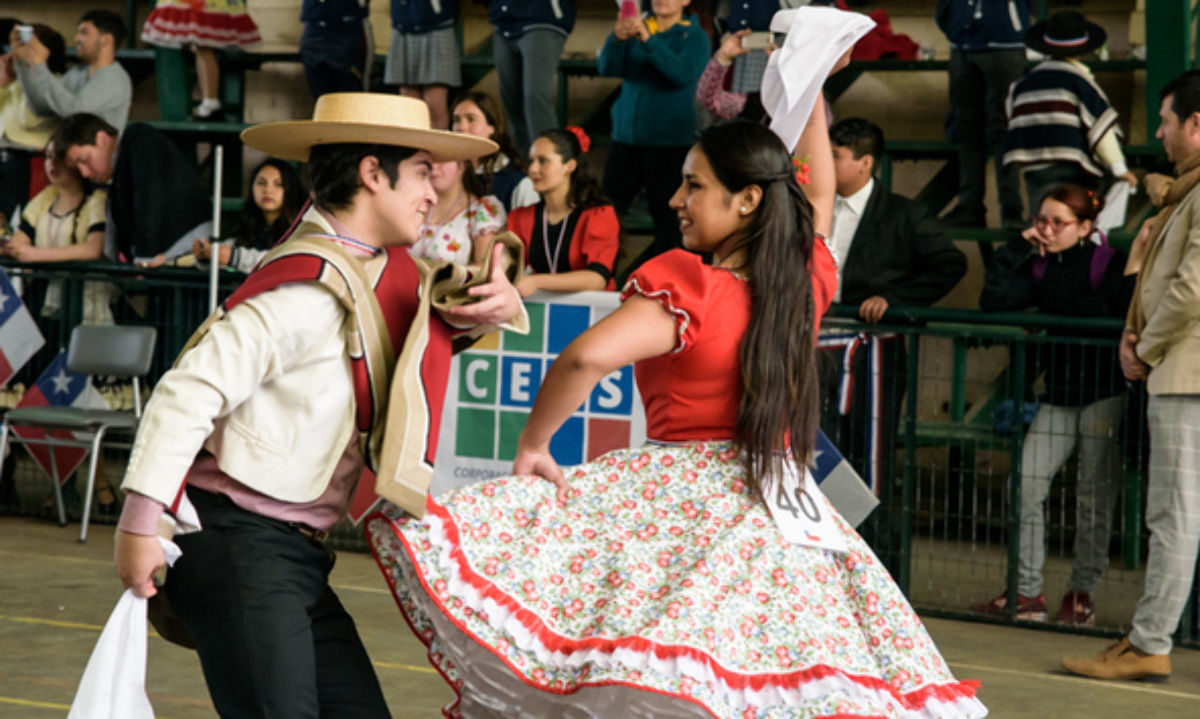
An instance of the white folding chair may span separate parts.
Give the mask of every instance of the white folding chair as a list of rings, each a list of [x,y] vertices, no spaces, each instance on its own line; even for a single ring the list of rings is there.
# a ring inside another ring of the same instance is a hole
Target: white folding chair
[[[79,541],[85,543],[97,467],[106,434],[119,431],[131,440],[141,416],[141,397],[139,379],[149,371],[156,339],[156,330],[150,326],[79,325],[72,331],[66,365],[70,371],[88,375],[108,375],[133,380],[134,410],[107,410],[56,406],[15,408],[5,414],[0,432],[0,457],[4,457],[12,427],[27,427],[45,430],[45,436],[40,438],[24,438],[12,432],[11,442],[52,447],[49,453],[59,525],[67,524],[54,446],[79,447],[88,450],[90,454]],[[52,430],[65,430],[72,433],[72,438],[53,437]],[[110,442],[106,446],[129,448],[130,441]]]

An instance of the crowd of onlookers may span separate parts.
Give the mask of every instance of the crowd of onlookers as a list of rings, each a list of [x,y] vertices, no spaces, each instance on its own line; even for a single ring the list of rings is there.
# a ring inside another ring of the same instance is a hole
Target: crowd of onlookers
[[[552,97],[557,64],[576,17],[571,0],[493,0],[489,4],[500,98],[462,87],[454,1],[391,3],[392,43],[386,54],[385,83],[427,102],[433,126],[493,139],[500,150],[476,162],[440,162],[433,167],[432,184],[437,197],[412,253],[436,260],[475,263],[497,231],[511,230],[525,242],[530,272],[517,288],[521,293],[615,289],[640,262],[680,245],[679,221],[670,201],[680,183],[680,168],[700,124],[738,117],[764,120],[759,84],[770,53],[785,40],[768,32],[778,2],[733,3],[723,18],[707,3],[672,0],[622,3],[596,61],[599,75],[621,79],[602,167],[597,166],[592,138],[579,127],[558,127]],[[994,161],[1002,226],[1012,235],[990,260],[979,305],[987,311],[1027,309],[1078,317],[1125,317],[1146,250],[1144,237],[1129,255],[1108,245],[1100,225],[1105,193],[1113,182],[1139,183],[1123,156],[1118,115],[1082,59],[1105,44],[1105,31],[1076,12],[1061,12],[1033,25],[1028,1],[940,0],[935,19],[951,43],[948,128],[957,150],[960,178],[957,202],[942,218],[884,186],[876,173],[886,150],[882,128],[865,118],[830,118],[837,196],[829,247],[838,264],[837,301],[855,307],[861,321],[879,323],[893,306],[931,305],[947,294],[966,273],[966,259],[941,228],[985,226],[985,170]],[[133,85],[115,56],[128,31],[118,14],[97,9],[82,15],[74,32],[75,64],[68,69],[65,37],[48,26],[11,23],[0,65],[0,226],[11,228],[0,254],[24,262],[108,259],[150,265],[213,260],[248,273],[300,214],[308,194],[295,165],[268,157],[252,169],[240,218],[226,238],[212,238],[212,206],[194,165],[165,135],[145,123],[127,123]],[[1107,558],[1107,542],[1120,466],[1119,432],[1132,365],[1108,348],[1081,344],[1037,366],[1045,375],[1041,406],[1028,429],[1021,466],[1021,544],[1018,617],[1043,619],[1044,505],[1052,478],[1075,450],[1080,456],[1075,570],[1057,618],[1070,624],[1094,621],[1093,594]],[[821,331],[823,427],[872,486],[892,480],[907,353],[902,335],[831,328]],[[300,54],[312,95],[367,89],[373,52],[366,0],[303,0]],[[194,115],[204,119],[220,112],[215,48],[253,44],[258,33],[243,6],[226,2],[191,34],[181,32],[180,13],[207,12],[184,0],[160,1],[140,34],[149,43],[195,50],[200,99]],[[627,247],[622,225],[640,195],[653,223],[651,242]],[[112,287],[96,281],[84,293],[84,321],[111,322]],[[1176,89],[1174,119],[1164,109],[1163,122],[1192,122],[1190,84]],[[50,286],[35,312],[56,318],[62,293]],[[1003,594],[975,609],[1005,614],[1010,598]],[[1168,202],[1171,191],[1160,186],[1154,199]]]

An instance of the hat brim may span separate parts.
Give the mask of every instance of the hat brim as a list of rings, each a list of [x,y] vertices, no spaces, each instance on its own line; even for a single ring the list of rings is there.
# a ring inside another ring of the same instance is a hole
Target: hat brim
[[[1025,45],[1045,55],[1060,57],[1068,57],[1086,54],[1095,50],[1104,45],[1107,39],[1107,33],[1102,27],[1094,23],[1085,21],[1085,28],[1089,39],[1085,43],[1078,45],[1066,46],[1051,44],[1045,40],[1045,32],[1048,26],[1048,20],[1033,25],[1027,32],[1025,38]]]
[[[317,145],[349,143],[381,144],[408,147],[431,152],[435,161],[451,161],[475,159],[495,153],[500,147],[490,139],[446,131],[396,127],[375,124],[304,120],[267,123],[244,129],[240,136],[244,143],[271,156],[298,161],[308,161],[311,148]]]

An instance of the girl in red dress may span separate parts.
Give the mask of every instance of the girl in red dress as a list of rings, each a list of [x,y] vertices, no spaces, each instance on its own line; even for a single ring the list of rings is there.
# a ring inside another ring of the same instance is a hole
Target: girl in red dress
[[[833,517],[833,533],[847,545],[844,552],[793,544],[785,538],[766,503],[777,503],[785,464],[802,474],[818,429],[813,341],[837,280],[831,257],[819,235],[828,229],[833,201],[833,170],[822,102],[818,102],[797,154],[812,157],[812,185],[802,192],[785,146],[762,125],[739,121],[708,128],[687,154],[682,184],[672,199],[686,248],[665,253],[637,268],[623,292],[623,305],[568,346],[548,372],[518,445],[513,477],[490,480],[429,499],[423,520],[406,520],[398,510],[388,509],[368,522],[368,535],[404,614],[459,697],[446,711],[447,716],[594,717],[974,717],[986,714],[972,683],[955,680],[912,608],[870,549],[809,481],[811,507]],[[612,452],[563,473],[549,453],[549,439],[605,375],[632,362],[645,406],[649,444]],[[713,265],[703,265],[698,252],[712,253]]]
[[[579,127],[546,130],[538,135],[530,149],[529,177],[542,199],[537,205],[513,209],[508,217],[508,228],[524,241],[527,252],[527,262],[531,271],[516,286],[523,298],[538,290],[569,291],[614,289],[613,276],[620,239],[620,227],[614,207],[601,193],[599,185],[591,171],[586,153],[591,142]]]

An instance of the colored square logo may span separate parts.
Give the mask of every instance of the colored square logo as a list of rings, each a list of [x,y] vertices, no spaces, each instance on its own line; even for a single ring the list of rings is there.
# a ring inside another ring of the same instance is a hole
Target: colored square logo
[[[617,449],[623,449],[630,446],[631,422],[624,420],[619,420],[592,418],[587,421],[588,435],[586,461],[591,461],[607,452]]]
[[[458,456],[487,459],[492,459],[494,454],[496,431],[496,410],[473,408],[458,408],[455,444],[455,452]]]
[[[510,462],[514,459],[520,435],[524,428],[528,418],[528,413],[503,411],[500,414],[499,430],[500,438],[497,459]]]
[[[543,374],[543,363],[542,359],[513,356],[503,356],[501,366],[500,396],[501,404],[506,406],[531,407],[540,386]]]
[[[583,456],[585,420],[579,417],[570,417],[551,439],[549,448],[552,456],[560,465],[565,466],[580,464],[583,460]]]
[[[540,353],[543,351],[543,342],[545,331],[545,305],[538,303],[527,303],[526,308],[530,322],[530,331],[526,336],[505,331],[503,335],[503,346],[505,351]]]
[[[591,310],[588,306],[557,304],[550,306],[549,327],[547,335],[547,353],[552,354],[558,354],[577,337],[589,327]]]
[[[595,413],[619,415],[627,415],[631,412],[633,403],[633,366],[626,366],[611,373],[600,380],[592,391],[588,402],[591,412]]]
[[[467,353],[460,357],[459,402],[494,405],[497,397],[498,358],[492,355]]]

